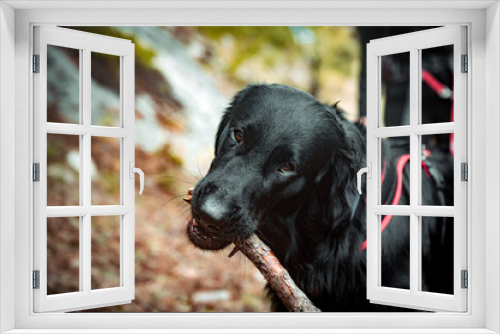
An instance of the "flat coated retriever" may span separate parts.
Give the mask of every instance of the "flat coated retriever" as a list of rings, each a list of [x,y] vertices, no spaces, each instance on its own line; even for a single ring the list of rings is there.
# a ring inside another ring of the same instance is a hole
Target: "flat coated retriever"
[[[224,114],[216,135],[215,149],[216,155],[206,176],[196,185],[192,200],[192,214],[194,218],[187,226],[187,234],[193,245],[206,250],[217,250],[226,247],[233,241],[255,233],[271,248],[297,284],[322,311],[390,311],[405,310],[370,303],[366,298],[366,252],[360,248],[366,238],[366,199],[356,192],[356,172],[366,165],[366,143],[364,126],[346,121],[336,107],[323,104],[307,93],[284,85],[257,84],[248,86],[237,94]],[[443,218],[425,217],[422,222],[422,290],[453,294],[452,280],[453,260],[452,225]],[[409,217],[394,216],[382,234],[382,286],[409,289]],[[403,187],[397,196],[398,164],[408,151],[408,142],[403,140],[382,140],[383,178],[382,202],[389,204],[398,196],[397,205],[409,204],[409,164],[401,166]],[[422,170],[422,204],[445,205],[439,173],[429,160]],[[274,292],[270,291],[273,311],[287,311]],[[448,166],[446,158],[442,158],[440,166]]]

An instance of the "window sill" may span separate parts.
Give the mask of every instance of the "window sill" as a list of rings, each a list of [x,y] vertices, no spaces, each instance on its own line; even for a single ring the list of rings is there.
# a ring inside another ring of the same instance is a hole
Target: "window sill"
[[[253,329],[168,329],[158,329],[140,330],[136,329],[124,330],[107,329],[109,330],[98,329],[92,330],[75,329],[71,330],[65,329],[46,329],[42,330],[34,329],[19,329],[6,332],[5,334],[84,334],[161,334],[224,334],[241,333],[248,334],[252,333],[261,334],[301,334],[305,333],[318,334],[369,334],[373,333],[396,334],[446,334],[450,333],[457,334],[477,334],[496,333],[486,329],[424,329],[420,330],[410,329]]]

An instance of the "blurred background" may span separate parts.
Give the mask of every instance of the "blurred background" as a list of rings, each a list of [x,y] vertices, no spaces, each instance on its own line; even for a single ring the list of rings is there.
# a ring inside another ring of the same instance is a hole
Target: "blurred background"
[[[135,299],[129,304],[90,310],[106,312],[269,312],[269,303],[263,290],[265,282],[258,271],[240,254],[228,260],[229,249],[218,252],[201,251],[190,244],[185,234],[185,227],[190,215],[188,206],[182,199],[189,187],[193,187],[206,172],[212,159],[215,134],[222,113],[235,93],[250,83],[279,83],[296,87],[311,93],[324,103],[331,104],[337,102],[349,120],[357,121],[366,115],[364,68],[364,46],[369,39],[413,31],[420,28],[354,27],[67,27],[73,29],[131,40],[135,45],[135,104],[136,166],[145,171],[146,181],[143,195],[136,194]],[[79,123],[79,51],[50,45],[48,51],[48,122]],[[48,241],[48,294],[78,291],[79,263],[79,218],[49,218],[47,223]],[[48,184],[48,205],[79,205],[79,137],[49,134],[47,138]],[[92,217],[92,289],[119,286],[120,249],[120,217]],[[117,126],[119,121],[120,61],[117,57],[92,52],[92,125]],[[92,204],[118,204],[120,197],[120,141],[115,138],[92,137]],[[398,60],[387,63],[393,68],[386,80],[395,87],[401,86],[401,80],[408,80],[408,74],[394,65]],[[395,95],[396,100],[406,94],[404,90]],[[402,118],[400,111],[395,117]]]
[[[269,311],[269,305],[263,290],[265,282],[258,271],[240,254],[228,260],[229,250],[214,253],[201,251],[190,244],[185,234],[185,228],[189,215],[189,207],[181,198],[206,172],[212,158],[216,129],[222,113],[235,93],[251,82],[282,83],[308,91],[327,104],[339,101],[351,120],[356,120],[358,112],[358,79],[360,68],[360,52],[356,27],[69,27],[78,30],[131,40],[135,44],[136,108],[136,165],[146,173],[145,193],[136,196],[136,297],[131,304],[104,308],[91,311],[122,312],[187,312],[191,311],[256,312]],[[48,52],[48,122],[79,123],[78,108],[79,100],[78,75],[79,51],[50,45]],[[78,291],[79,228],[77,218],[48,218],[48,294]],[[48,205],[78,205],[78,159],[79,141],[77,136],[48,135]],[[119,286],[119,217],[92,217],[92,289]],[[116,126],[119,118],[119,75],[120,63],[117,57],[92,52],[92,124]],[[92,204],[119,204],[119,139],[96,137],[92,139]]]

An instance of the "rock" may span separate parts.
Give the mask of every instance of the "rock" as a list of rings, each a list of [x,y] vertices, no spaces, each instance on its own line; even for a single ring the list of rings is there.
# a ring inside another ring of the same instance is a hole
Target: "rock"
[[[212,291],[202,292],[197,292],[193,294],[192,299],[194,303],[209,303],[216,302],[225,301],[230,299],[230,294],[228,290],[216,290]]]

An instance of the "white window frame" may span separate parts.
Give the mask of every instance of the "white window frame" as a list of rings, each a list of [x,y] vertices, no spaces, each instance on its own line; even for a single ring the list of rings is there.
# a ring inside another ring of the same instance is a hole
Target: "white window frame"
[[[2,75],[0,79],[0,149],[0,182],[1,247],[0,252],[0,290],[2,298],[0,305],[0,330],[15,333],[36,333],[38,329],[49,329],[52,334],[59,328],[61,333],[75,332],[80,328],[87,328],[89,333],[102,333],[112,329],[127,329],[128,333],[144,333],[146,328],[153,329],[169,328],[165,333],[181,332],[180,328],[189,328],[198,333],[208,330],[227,333],[250,328],[257,332],[307,332],[338,333],[345,329],[367,333],[431,333],[460,331],[464,333],[494,333],[500,331],[500,288],[498,283],[500,276],[500,231],[498,222],[500,218],[500,176],[498,172],[500,161],[500,138],[498,134],[500,101],[498,92],[500,88],[500,12],[497,1],[475,1],[452,2],[444,1],[422,2],[349,1],[241,2],[221,3],[216,1],[196,2],[120,2],[132,9],[107,10],[102,8],[116,8],[116,3],[104,1],[53,2],[47,1],[26,2],[4,1],[0,6],[0,42],[2,46],[0,56]],[[69,25],[347,25],[444,25],[459,24],[468,26],[470,46],[468,52],[470,59],[468,122],[470,162],[469,169],[470,185],[467,196],[471,199],[468,212],[470,242],[468,246],[469,270],[468,313],[406,314],[193,314],[33,314],[33,293],[31,289],[32,251],[32,184],[30,180],[33,133],[32,104],[28,97],[32,95],[30,68],[31,61],[32,27],[36,24]],[[149,10],[136,10],[149,7],[154,8]],[[58,9],[62,5],[70,8]]]
[[[34,215],[34,270],[39,270],[39,289],[34,289],[34,312],[71,311],[129,303],[134,299],[135,279],[134,269],[135,263],[134,249],[135,241],[135,208],[134,177],[135,141],[134,131],[135,117],[135,77],[134,44],[129,40],[121,39],[57,27],[38,26],[34,28],[34,53],[39,55],[39,73],[33,74],[34,94],[34,162],[39,164],[39,181],[33,185]],[[47,122],[47,53],[48,45],[52,45],[75,49],[80,52],[79,79],[80,96],[79,107],[80,124],[57,123]],[[59,294],[47,295],[47,221],[48,217],[79,217],[79,291]],[[75,206],[47,206],[47,134],[78,135],[80,140],[79,159],[80,180],[79,184],[80,204]],[[98,52],[119,57],[120,67],[120,107],[119,124],[115,127],[99,126],[91,123],[91,52]],[[119,220],[120,251],[119,286],[105,289],[91,289],[91,260],[92,216],[118,216]],[[120,202],[115,205],[91,205],[91,139],[99,137],[115,138],[120,141]]]
[[[467,183],[460,180],[460,165],[467,162],[467,137],[466,126],[467,104],[467,73],[461,73],[461,55],[467,55],[466,27],[457,25],[432,29],[373,40],[367,46],[367,162],[371,169],[367,183],[367,298],[373,303],[410,307],[422,310],[443,310],[463,312],[467,309],[467,290],[461,287],[461,270],[467,270],[466,232],[467,204]],[[422,124],[422,54],[421,50],[447,45],[453,45],[454,85],[454,121],[445,123]],[[434,217],[454,217],[453,221],[446,224],[453,224],[453,294],[434,293],[422,291],[421,229],[421,220],[423,216]],[[454,183],[454,206],[436,206],[422,205],[422,183],[421,162],[422,150],[421,134],[454,133],[454,174],[452,178]],[[382,286],[382,234],[380,226],[381,215],[400,215],[409,217],[409,289],[399,289]],[[382,89],[382,56],[399,54],[404,52],[409,53],[409,114],[410,124],[402,126],[383,126],[381,93]],[[382,205],[381,162],[381,142],[383,137],[407,137],[410,145],[410,205]]]

